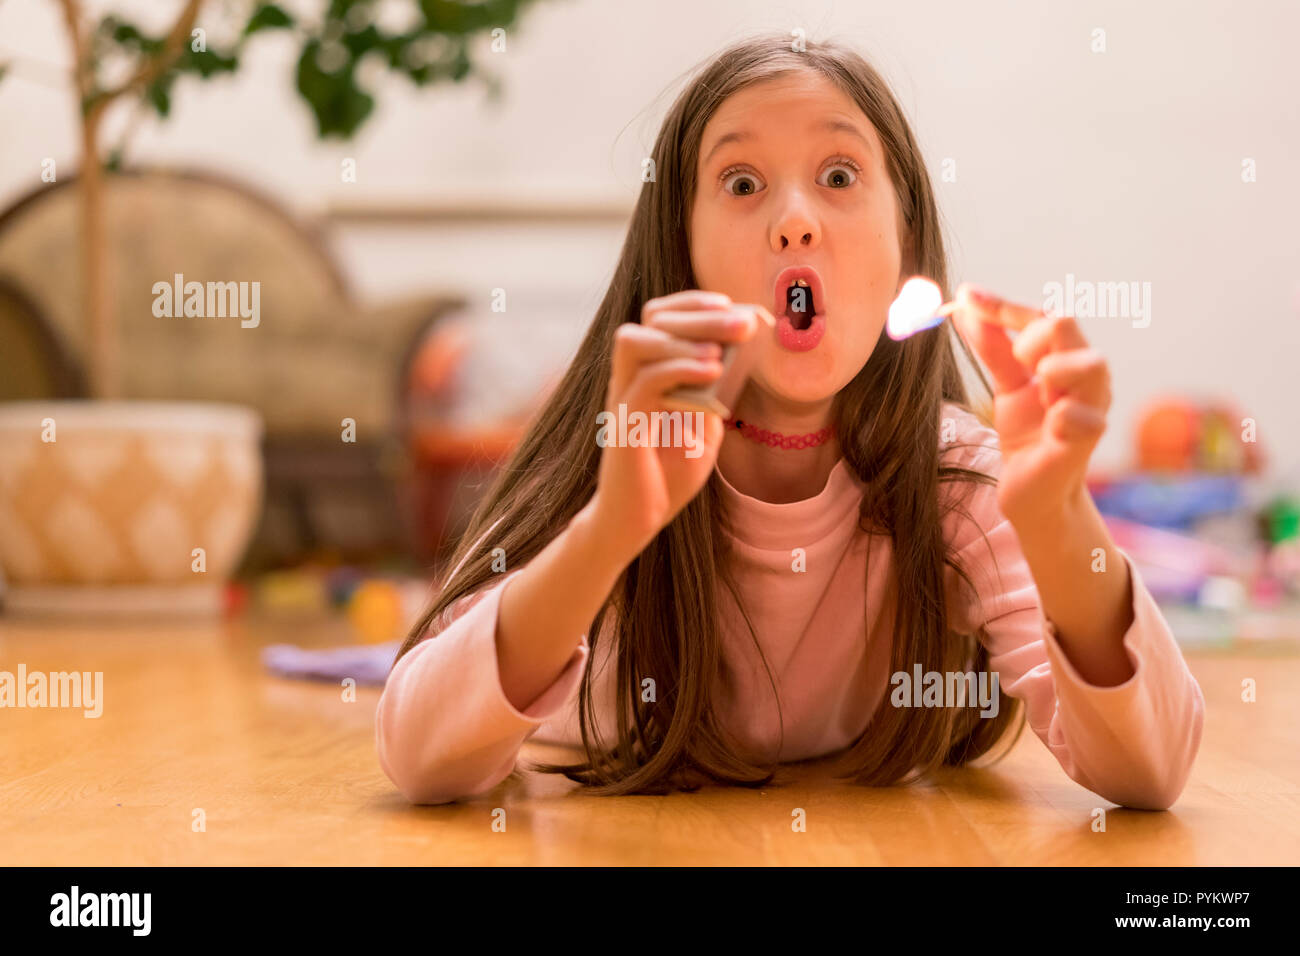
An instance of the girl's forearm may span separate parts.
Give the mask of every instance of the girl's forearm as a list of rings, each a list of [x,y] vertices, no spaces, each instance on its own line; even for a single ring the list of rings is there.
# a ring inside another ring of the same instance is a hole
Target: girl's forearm
[[[1068,657],[1085,681],[1098,686],[1113,686],[1125,682],[1135,673],[1121,641],[1133,622],[1133,596],[1127,563],[1116,548],[1100,514],[1086,489],[1082,491],[1052,517],[1019,522],[1012,520],[1034,578],[1045,615],[1056,627],[1059,640]]]
[[[496,637],[499,672],[503,691],[514,708],[524,710],[559,676],[629,561],[618,548],[616,536],[599,525],[591,503],[575,516],[566,528],[504,587],[500,601]]]

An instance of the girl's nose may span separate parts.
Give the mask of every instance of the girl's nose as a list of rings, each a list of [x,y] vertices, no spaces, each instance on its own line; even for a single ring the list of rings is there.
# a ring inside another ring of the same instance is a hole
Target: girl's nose
[[[773,231],[773,243],[774,251],[779,252],[793,245],[806,248],[810,248],[816,245],[820,237],[819,227],[804,203],[796,199],[787,203],[784,213],[777,218]]]

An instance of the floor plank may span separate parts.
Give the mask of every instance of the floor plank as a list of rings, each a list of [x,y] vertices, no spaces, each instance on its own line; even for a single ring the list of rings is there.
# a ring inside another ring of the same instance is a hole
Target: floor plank
[[[947,770],[923,786],[860,788],[832,778],[825,761],[783,768],[777,784],[759,791],[718,788],[671,796],[591,797],[566,779],[522,771],[475,800],[441,807],[410,807],[380,771],[374,752],[373,715],[379,690],[361,687],[353,704],[333,685],[278,679],[261,672],[257,651],[271,641],[327,646],[349,640],[340,621],[249,618],[203,624],[68,625],[0,618],[0,670],[104,672],[103,716],[87,720],[78,709],[0,709],[0,865],[409,864],[598,865],[726,864],[937,865],[1266,865],[1300,863],[1300,657],[1292,644],[1278,649],[1188,652],[1188,660],[1207,697],[1207,723],[1198,761],[1184,794],[1169,812],[1120,810],[1070,780],[1028,729],[1005,759],[984,768]],[[529,744],[522,755],[531,761],[562,758],[565,750]],[[1242,679],[1257,682],[1258,701],[1241,701]],[[1092,831],[1094,808],[1106,808],[1106,832]],[[795,807],[806,812],[807,832],[791,828]],[[492,831],[494,809],[505,809],[506,831]],[[206,815],[203,833],[191,828],[196,808]]]

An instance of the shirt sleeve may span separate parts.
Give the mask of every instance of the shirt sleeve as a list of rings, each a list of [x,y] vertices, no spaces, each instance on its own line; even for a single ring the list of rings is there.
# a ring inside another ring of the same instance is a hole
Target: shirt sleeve
[[[1096,686],[1083,679],[1062,649],[1056,627],[1044,614],[1031,570],[1013,526],[999,511],[995,486],[977,485],[968,505],[972,517],[987,535],[987,544],[976,528],[967,528],[957,557],[976,585],[977,598],[961,606],[967,627],[984,626],[991,670],[997,673],[1002,690],[1024,702],[1030,727],[1046,745],[1069,777],[1101,797],[1127,807],[1158,810],[1169,808],[1183,791],[1200,743],[1204,718],[1204,698],[1162,613],[1128,554],[1118,548],[1131,584],[1133,621],[1121,639],[1135,673],[1120,686]],[[998,475],[1002,456],[998,451],[983,453],[977,470]]]
[[[506,697],[500,682],[495,638],[501,594],[516,569],[491,586],[459,599],[439,617],[437,630],[400,659],[388,677],[376,714],[376,745],[382,769],[407,799],[416,804],[441,804],[489,790],[506,778],[513,769],[522,744],[576,695],[589,651],[586,634],[558,678],[522,711],[515,708]]]

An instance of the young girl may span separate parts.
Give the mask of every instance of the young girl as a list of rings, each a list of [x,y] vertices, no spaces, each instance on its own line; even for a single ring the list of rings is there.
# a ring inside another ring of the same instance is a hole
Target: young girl
[[[954,320],[899,342],[881,335],[889,306],[907,277],[924,274],[948,292],[945,252],[927,169],[900,107],[879,75],[855,53],[828,43],[793,51],[787,36],[746,40],[721,53],[674,102],[653,149],[655,176],[643,186],[612,283],[571,367],[483,501],[453,558],[453,573],[401,649],[376,712],[381,766],[410,802],[437,804],[489,790],[510,774],[528,737],[581,746],[584,760],[536,769],[563,773],[602,794],[662,792],[713,783],[764,786],[779,763],[840,753],[842,775],[871,786],[911,780],[943,764],[961,765],[987,752],[1012,726],[1023,702],[1029,724],[1075,782],[1120,805],[1164,810],[1181,794],[1202,735],[1204,699],[1156,605],[1127,556],[1114,545],[1085,487],[1085,470],[1110,402],[1107,367],[1070,318],[1050,318],[963,286]],[[758,360],[728,422],[710,412],[682,447],[599,446],[598,414],[665,411],[665,391],[718,379],[720,344],[757,337]],[[993,421],[976,417],[959,369],[953,340],[985,361],[993,379]],[[775,332],[755,320],[753,303],[779,317]]]

